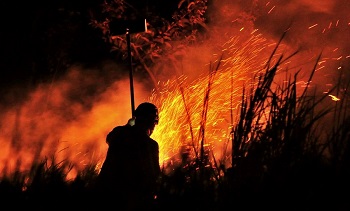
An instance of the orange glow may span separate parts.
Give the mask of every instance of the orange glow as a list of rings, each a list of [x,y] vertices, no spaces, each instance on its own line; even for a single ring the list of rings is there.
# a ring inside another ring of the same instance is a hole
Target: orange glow
[[[221,66],[214,76],[214,81],[210,90],[209,105],[205,125],[205,143],[209,149],[217,159],[226,159],[229,152],[229,146],[230,132],[233,122],[230,121],[230,113],[237,114],[242,94],[242,87],[251,85],[254,74],[262,70],[267,59],[268,54],[264,55],[264,51],[269,51],[267,42],[259,35],[254,35],[251,39],[247,40],[240,48],[237,44],[239,40],[236,36],[230,40],[222,47],[223,53],[226,57],[222,60]],[[153,95],[156,105],[161,105],[160,110],[160,122],[151,136],[160,143],[160,159],[165,166],[169,163],[175,163],[179,160],[183,149],[199,150],[201,138],[200,139],[201,115],[203,110],[204,96],[208,85],[209,75],[203,74],[197,79],[192,82],[188,82],[185,76],[180,77],[175,80],[166,82],[160,95]],[[202,72],[207,72],[210,68],[208,65]],[[230,97],[234,98],[232,104],[230,102]],[[190,114],[188,118],[186,108]],[[181,89],[183,89],[183,96],[182,94]]]
[[[260,26],[259,31],[251,21],[258,17],[243,16],[238,18],[233,15],[226,18],[230,24],[224,24],[215,30],[208,30],[214,38],[203,46],[211,45],[209,51],[219,49],[219,53],[211,52],[217,60],[209,61],[200,47],[196,46],[198,58],[182,70],[184,74],[174,78],[166,77],[166,80],[160,82],[159,92],[152,92],[144,80],[135,80],[135,102],[151,101],[159,106],[160,122],[151,136],[160,144],[160,164],[165,166],[179,162],[181,153],[188,151],[194,156],[194,150],[198,150],[202,137],[206,147],[216,159],[224,160],[226,165],[230,165],[230,131],[236,120],[244,86],[248,87],[255,84],[251,79],[258,73],[264,70],[264,66],[279,38],[281,30],[290,21],[269,23],[265,18],[259,23],[273,28]],[[114,83],[105,85],[99,77],[88,75],[88,71],[75,67],[67,71],[67,76],[48,84],[41,84],[33,90],[25,90],[29,93],[27,98],[1,112],[0,137],[0,171],[4,174],[16,171],[28,171],[33,162],[54,157],[57,163],[67,160],[73,164],[74,168],[68,178],[73,178],[78,171],[91,164],[96,164],[100,167],[105,157],[108,146],[105,141],[106,134],[116,126],[126,124],[131,116],[129,85],[129,79],[118,79]],[[301,69],[308,71],[312,69],[318,54],[322,51],[322,60],[318,62],[316,78],[310,81],[307,72],[297,83],[299,87],[306,87],[315,84],[325,86],[326,91],[331,89],[330,77],[339,66],[329,68],[329,63],[341,62],[350,59],[347,42],[342,42],[341,36],[329,36],[332,31],[332,18],[323,19],[321,24],[302,22],[309,19],[300,18],[300,22],[288,29],[289,34],[297,31],[286,39],[287,44],[282,45],[276,56],[287,55],[290,49],[303,48],[295,59],[286,61],[276,77],[283,82],[286,78],[283,72],[291,69],[297,71]],[[214,71],[210,64],[199,68],[197,61],[202,60],[216,64],[221,54],[223,58],[216,73],[212,75],[214,79],[210,91],[204,138],[200,134],[205,93],[208,87],[209,73]],[[290,5],[280,5],[274,2],[266,2],[265,17],[272,18],[270,13],[282,13],[289,8],[291,12],[299,11]],[[335,24],[341,35],[342,22],[337,20]],[[97,93],[92,94],[83,89],[92,87]],[[321,35],[316,35],[317,29],[323,29]],[[329,95],[335,101],[341,100],[333,95]],[[175,75],[172,69],[163,71]],[[235,30],[227,27],[227,25],[236,26]],[[113,71],[124,72],[116,67]],[[222,17],[230,13],[221,12]],[[238,32],[241,37],[231,35]],[[344,30],[349,30],[349,22]],[[327,8],[321,5],[318,10]],[[190,79],[193,74],[196,79]],[[185,55],[183,59],[191,56]]]
[[[0,138],[2,145],[0,157],[0,169],[7,168],[10,173],[17,168],[22,171],[28,170],[33,161],[41,161],[45,158],[55,158],[56,162],[68,161],[75,166],[67,178],[73,178],[77,172],[88,165],[97,163],[97,169],[101,166],[108,146],[105,142],[105,136],[114,126],[126,124],[131,115],[130,111],[129,88],[128,80],[116,82],[98,96],[90,99],[86,96],[77,96],[70,102],[68,98],[75,89],[77,85],[84,87],[84,83],[88,84],[99,83],[94,77],[88,78],[77,68],[71,70],[65,79],[55,82],[54,86],[51,84],[43,85],[32,91],[28,100],[22,105],[18,105],[16,109],[10,110],[2,116],[8,127],[2,126],[2,134]],[[263,69],[263,66],[271,51],[261,34],[256,34],[245,40],[233,37],[222,46],[223,60],[214,77],[213,83],[210,91],[209,104],[205,127],[205,144],[215,157],[221,158],[226,156],[225,152],[227,148],[231,126],[230,113],[236,114],[241,98],[243,85],[249,85],[255,73]],[[151,94],[144,89],[142,84],[135,81],[135,94],[136,104],[145,101],[152,101],[159,106],[160,121],[152,136],[160,145],[160,164],[176,163],[184,149],[198,149],[200,141],[199,134],[205,91],[208,85],[208,76],[209,66],[205,66],[198,78],[192,81],[188,81],[186,76],[181,76],[176,79],[163,82],[160,92]],[[193,132],[192,138],[185,108],[188,108]],[[232,104],[230,104],[231,93],[233,98]],[[184,98],[182,98],[181,89],[183,89]],[[87,105],[81,104],[82,100]]]

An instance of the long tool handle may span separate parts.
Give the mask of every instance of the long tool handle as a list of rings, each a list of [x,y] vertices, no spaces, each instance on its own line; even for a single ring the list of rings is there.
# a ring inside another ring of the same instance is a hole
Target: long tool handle
[[[127,47],[128,53],[129,65],[129,69],[130,87],[131,105],[131,118],[135,117],[134,116],[135,107],[134,94],[133,76],[132,60],[131,51],[131,43],[129,30],[127,27],[126,32]]]

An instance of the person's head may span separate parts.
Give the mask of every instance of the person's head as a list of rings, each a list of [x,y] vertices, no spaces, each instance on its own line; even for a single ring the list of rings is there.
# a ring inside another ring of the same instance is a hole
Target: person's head
[[[141,103],[135,110],[134,115],[135,121],[135,125],[137,125],[148,131],[149,135],[151,135],[155,127],[156,124],[157,126],[159,119],[158,113],[158,109],[154,104],[147,102],[143,102],[145,103]]]

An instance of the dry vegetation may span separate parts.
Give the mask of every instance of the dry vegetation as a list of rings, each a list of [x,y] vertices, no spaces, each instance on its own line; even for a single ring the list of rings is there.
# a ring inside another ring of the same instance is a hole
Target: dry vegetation
[[[231,132],[231,166],[228,168],[220,164],[220,158],[215,158],[202,145],[194,159],[190,159],[185,153],[183,157],[183,162],[169,173],[162,173],[159,183],[157,206],[158,210],[250,210],[257,209],[280,210],[350,210],[349,194],[350,184],[350,154],[349,149],[350,127],[348,81],[341,80],[330,92],[336,93],[340,101],[331,101],[327,93],[321,96],[314,94],[307,86],[302,93],[297,93],[297,85],[298,73],[287,77],[287,84],[275,84],[275,75],[279,66],[286,58],[282,55],[277,62],[267,64],[265,74],[256,76],[256,86],[246,88],[242,95],[239,117]],[[31,169],[27,172],[15,171],[8,174],[5,169],[0,176],[0,191],[4,208],[7,204],[14,208],[34,208],[38,210],[78,208],[83,209],[99,208],[103,202],[95,200],[93,192],[94,181],[98,173],[94,164],[81,171],[74,180],[66,180],[67,174],[72,167],[68,162],[57,163],[53,157],[38,163],[33,163]],[[138,51],[138,60],[152,78],[154,73],[148,71],[155,57],[164,56],[156,53],[161,48],[159,43],[164,43],[168,40],[167,33],[159,33],[155,32],[155,37],[162,41],[153,45],[153,48],[146,51]],[[205,125],[205,109],[209,102],[210,82],[209,80],[202,118]],[[114,45],[122,49],[126,43],[115,38]],[[177,25],[169,28],[184,28],[187,26]],[[188,10],[186,15],[192,17],[192,10]],[[310,82],[315,70],[310,75]],[[204,125],[202,131],[204,137]],[[178,18],[183,16],[179,13]]]
[[[336,102],[326,103],[326,108],[324,101],[329,100],[328,93],[321,96],[311,95],[307,86],[302,94],[297,93],[296,84],[298,73],[289,78],[288,83],[281,85],[274,84],[274,78],[280,63],[286,59],[282,55],[275,64],[267,63],[265,74],[256,76],[257,84],[243,93],[239,120],[233,127],[231,140],[232,146],[231,167],[227,168],[220,164],[219,159],[212,156],[202,145],[195,159],[191,159],[184,154],[182,163],[167,174],[163,173],[160,179],[158,192],[157,207],[161,210],[224,210],[229,209],[242,210],[260,209],[279,210],[346,210],[350,208],[348,191],[350,184],[349,129],[350,119],[347,111],[349,107],[348,102],[347,84],[342,81],[330,91],[337,93],[341,100]],[[72,167],[67,162],[57,163],[53,157],[38,163],[33,163],[31,171],[25,172],[16,171],[10,174],[2,173],[0,183],[0,191],[3,201],[15,207],[32,207],[37,209],[64,208],[75,206],[81,208],[89,208],[98,207],[104,203],[94,200],[93,189],[94,181],[98,172],[93,164],[88,167],[72,180],[66,180],[67,173]],[[210,84],[209,80],[207,99],[209,98]],[[205,107],[204,105],[203,119],[205,120]],[[311,82],[314,71],[310,75]]]

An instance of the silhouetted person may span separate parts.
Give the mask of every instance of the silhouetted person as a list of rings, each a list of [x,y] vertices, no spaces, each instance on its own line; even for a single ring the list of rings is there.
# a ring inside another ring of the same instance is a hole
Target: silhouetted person
[[[157,181],[160,174],[159,155],[159,146],[157,142],[150,137],[155,127],[158,123],[158,109],[153,103],[144,102],[137,107],[134,113],[134,123],[133,127],[129,124],[115,127],[106,137],[106,141],[109,146],[106,157],[96,183],[99,196],[102,197],[101,205],[107,205],[111,206],[117,210],[151,210],[154,203],[154,198],[157,185]]]

